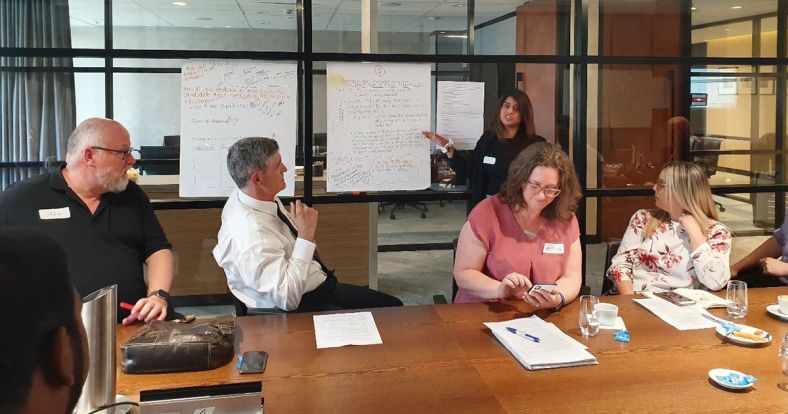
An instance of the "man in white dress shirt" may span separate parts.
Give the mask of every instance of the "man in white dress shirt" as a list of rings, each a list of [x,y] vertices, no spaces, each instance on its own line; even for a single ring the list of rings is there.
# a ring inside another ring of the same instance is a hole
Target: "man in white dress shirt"
[[[286,187],[284,173],[288,168],[283,164],[277,143],[274,139],[253,137],[239,140],[228,151],[227,164],[230,175],[238,187],[229,197],[222,213],[222,223],[218,236],[218,243],[212,252],[216,261],[224,269],[231,293],[249,308],[276,308],[281,310],[301,312],[395,306],[402,306],[402,302],[395,297],[363,287],[340,283],[318,257],[314,237],[318,222],[318,211],[298,201],[290,204],[290,216],[276,195]]]

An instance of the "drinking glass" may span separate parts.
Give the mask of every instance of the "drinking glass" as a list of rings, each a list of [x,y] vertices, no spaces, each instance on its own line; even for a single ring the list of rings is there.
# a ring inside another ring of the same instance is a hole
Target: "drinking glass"
[[[779,361],[781,370],[783,375],[783,380],[778,383],[779,388],[784,391],[788,391],[788,332],[786,332],[782,345],[778,352]]]
[[[590,295],[583,295],[580,299],[579,324],[581,334],[585,337],[596,336],[599,331],[599,322],[595,308],[599,301],[597,297]]]
[[[735,319],[740,319],[746,317],[748,310],[748,305],[747,286],[746,282],[737,280],[728,281],[726,298],[728,302],[727,307],[727,312],[729,316]]]

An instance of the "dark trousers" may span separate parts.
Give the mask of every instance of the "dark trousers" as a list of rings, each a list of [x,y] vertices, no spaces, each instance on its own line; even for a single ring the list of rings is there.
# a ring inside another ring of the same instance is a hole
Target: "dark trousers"
[[[404,305],[400,300],[393,296],[364,287],[343,283],[339,283],[333,275],[329,275],[326,280],[316,289],[303,295],[298,308],[293,312],[311,312],[332,310],[355,309],[402,306]]]
[[[736,279],[734,280],[740,280],[747,283],[748,288],[773,287],[781,287],[783,284],[779,277],[763,274],[760,267],[754,266],[754,267],[740,271]]]

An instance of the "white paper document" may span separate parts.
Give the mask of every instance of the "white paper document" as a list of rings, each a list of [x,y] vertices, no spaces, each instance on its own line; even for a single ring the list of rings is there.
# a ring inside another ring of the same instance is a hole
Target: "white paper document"
[[[436,132],[441,135],[454,141],[454,147],[461,150],[473,150],[477,142],[484,131],[484,82],[469,82],[439,81],[437,85],[437,107]]]
[[[534,370],[584,365],[597,364],[595,356],[588,352],[586,346],[570,337],[553,324],[544,321],[535,315],[527,318],[523,318],[500,322],[490,322],[484,323],[498,339],[526,369]],[[512,328],[533,338],[538,338],[538,342],[510,332],[507,328]]]
[[[648,298],[646,299],[632,299],[637,303],[644,307],[658,317],[679,330],[689,330],[698,329],[715,328],[716,324],[704,318],[701,313],[702,311],[699,307],[693,306],[678,306],[659,298]]]
[[[358,312],[351,313],[324,315],[313,315],[317,349],[339,347],[349,345],[360,345],[381,344],[382,340],[371,312]]]

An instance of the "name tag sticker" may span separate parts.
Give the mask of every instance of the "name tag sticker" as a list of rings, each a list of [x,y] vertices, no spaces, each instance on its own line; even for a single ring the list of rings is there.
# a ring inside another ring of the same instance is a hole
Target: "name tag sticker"
[[[564,245],[561,243],[545,243],[543,251],[543,254],[563,254],[564,252]]]
[[[496,163],[496,159],[495,157],[485,156],[483,159],[483,163],[486,164],[493,165]]]
[[[62,207],[64,208],[48,209],[38,209],[39,216],[41,220],[48,220],[67,219],[71,217],[69,207]]]

